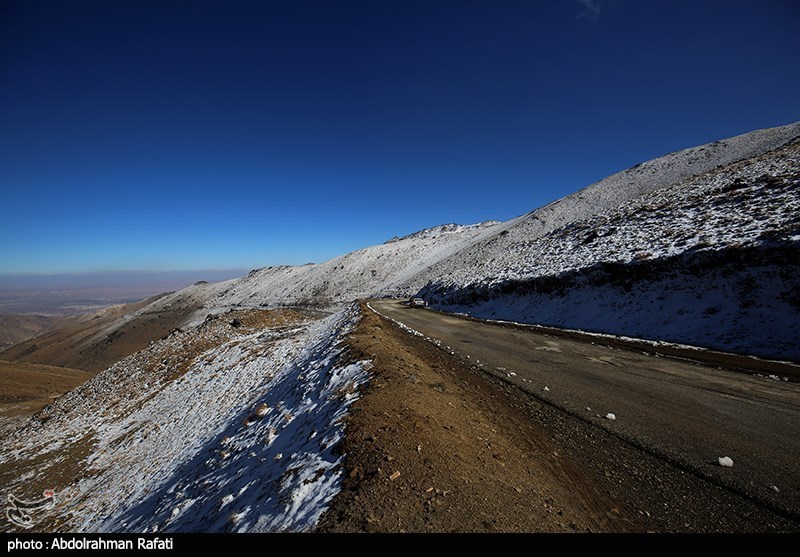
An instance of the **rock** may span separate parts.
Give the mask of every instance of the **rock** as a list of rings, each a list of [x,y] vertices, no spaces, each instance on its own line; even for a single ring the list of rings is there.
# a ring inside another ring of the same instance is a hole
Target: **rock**
[[[546,386],[541,390],[546,391],[550,391],[550,389]]]
[[[771,487],[770,485],[770,489],[777,493],[780,491],[778,487],[776,485],[772,485]]]
[[[396,471],[390,475],[389,478],[392,482],[393,481],[399,478],[401,474],[400,471]]]
[[[605,418],[612,421],[616,419],[616,417],[614,413],[607,413],[605,416]]]
[[[723,467],[733,467],[733,460],[726,456],[724,457],[719,457],[718,460],[719,465]]]

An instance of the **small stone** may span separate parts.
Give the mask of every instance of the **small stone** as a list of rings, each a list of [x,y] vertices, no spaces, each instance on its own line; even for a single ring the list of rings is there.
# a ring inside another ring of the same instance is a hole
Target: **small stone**
[[[550,391],[550,389],[546,386],[541,390],[546,391]]]
[[[389,478],[392,482],[393,481],[399,478],[401,474],[400,471],[396,471],[390,475]]]
[[[724,457],[719,457],[718,460],[719,465],[723,467],[733,467],[733,460],[726,456]]]
[[[607,413],[605,416],[605,418],[612,421],[616,419],[616,417],[614,413]]]
[[[777,493],[780,491],[778,487],[776,485],[772,485],[771,487],[770,485],[770,489]]]

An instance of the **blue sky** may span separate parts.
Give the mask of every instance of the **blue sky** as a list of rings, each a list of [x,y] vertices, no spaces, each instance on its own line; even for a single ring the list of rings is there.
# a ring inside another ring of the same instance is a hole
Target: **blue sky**
[[[15,0],[0,3],[0,273],[235,268],[314,262],[440,223],[509,219],[570,193],[612,173],[665,153],[756,129],[800,121],[800,3],[793,0],[723,1],[554,0],[269,2]]]

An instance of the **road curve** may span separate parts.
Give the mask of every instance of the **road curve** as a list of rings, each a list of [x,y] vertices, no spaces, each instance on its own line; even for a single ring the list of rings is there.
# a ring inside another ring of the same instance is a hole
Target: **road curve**
[[[716,367],[668,357],[659,357],[639,350],[601,345],[602,340],[581,340],[466,319],[425,309],[411,309],[396,300],[372,300],[369,307],[435,341],[445,351],[511,383],[540,400],[605,429],[636,446],[685,470],[740,494],[794,520],[800,520],[800,384],[722,370]],[[719,457],[730,457],[734,467],[720,466]]]

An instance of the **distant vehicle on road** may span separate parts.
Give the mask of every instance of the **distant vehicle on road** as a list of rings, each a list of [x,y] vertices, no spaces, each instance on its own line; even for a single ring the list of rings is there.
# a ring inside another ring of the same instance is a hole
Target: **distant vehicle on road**
[[[424,299],[415,297],[413,297],[409,299],[409,307],[412,308],[422,308],[426,307],[426,303]]]

